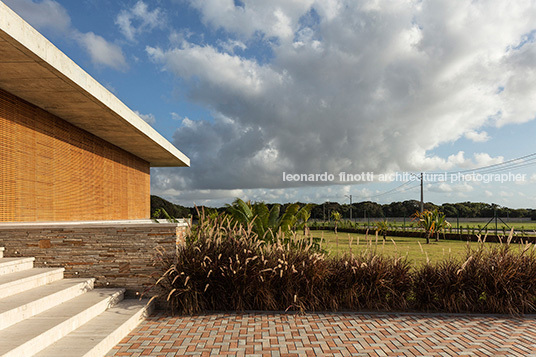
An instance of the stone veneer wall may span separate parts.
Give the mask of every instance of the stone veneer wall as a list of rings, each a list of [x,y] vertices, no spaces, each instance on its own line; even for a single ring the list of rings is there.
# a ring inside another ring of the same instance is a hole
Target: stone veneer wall
[[[92,222],[82,223],[69,222],[40,224],[42,223],[0,224],[0,247],[5,247],[4,257],[35,257],[34,267],[65,267],[65,278],[88,277],[96,278],[95,287],[123,287],[127,289],[127,296],[132,297],[142,293],[150,286],[152,281],[149,276],[154,273],[153,258],[156,252],[156,247],[161,247],[167,251],[174,252],[177,244],[183,243],[183,235],[189,225],[183,219],[176,223],[155,223],[149,220],[141,221]]]

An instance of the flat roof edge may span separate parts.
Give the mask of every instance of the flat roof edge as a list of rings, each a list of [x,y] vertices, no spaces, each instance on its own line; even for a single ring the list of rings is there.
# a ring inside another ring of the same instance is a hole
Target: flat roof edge
[[[141,135],[147,138],[169,154],[156,165],[150,164],[158,167],[175,166],[190,166],[190,159],[142,119],[137,114],[86,72],[66,55],[0,0],[0,30],[31,52],[35,59],[44,62],[40,63],[54,70],[64,79],[70,82],[77,87],[91,100],[105,107],[117,117],[132,127]],[[129,150],[124,147],[117,145],[128,152]],[[111,140],[105,139],[113,144]],[[171,160],[168,155],[173,156]]]

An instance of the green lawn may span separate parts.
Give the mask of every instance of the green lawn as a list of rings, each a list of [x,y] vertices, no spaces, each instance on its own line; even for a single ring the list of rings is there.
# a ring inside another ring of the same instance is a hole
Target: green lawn
[[[344,233],[338,233],[337,235],[332,231],[311,231],[312,236],[316,238],[323,238],[323,242],[322,246],[331,254],[342,254],[350,251],[350,241],[352,252],[355,253],[366,250],[388,255],[407,256],[411,263],[418,265],[425,263],[428,259],[432,262],[438,261],[445,257],[452,256],[460,259],[464,259],[467,247],[477,247],[478,243],[474,242],[470,243],[458,240],[445,240],[441,239],[439,243],[432,240],[430,244],[426,244],[425,238],[403,237],[392,237],[388,236],[384,244],[382,237],[379,235],[377,243],[375,234],[369,234],[368,239],[364,234]],[[487,245],[496,244],[498,243],[485,243]]]
[[[531,231],[536,231],[536,221],[520,222],[509,222],[503,219],[510,228],[530,230]],[[487,220],[483,222],[460,221],[458,225],[464,229],[468,227],[478,229],[479,227],[483,228],[488,222]],[[417,223],[409,219],[405,223],[406,228],[412,226],[417,227]],[[394,226],[401,227],[405,224],[401,221],[391,222],[390,220],[389,224]],[[495,220],[489,223],[487,227],[490,231],[495,229]],[[457,225],[456,219],[447,219],[451,224],[454,230]],[[498,219],[497,226],[498,230],[501,230],[503,226],[506,228],[505,224]],[[371,220],[370,222],[370,226],[374,226],[375,221]],[[363,226],[364,222],[360,222],[360,226]]]
[[[499,235],[508,235],[510,228],[514,228],[518,233],[523,232],[527,236],[536,236],[536,221],[524,222],[505,222],[509,225],[507,226],[500,221],[498,221],[497,228]],[[459,222],[459,228],[462,233],[473,233],[478,234],[479,229],[482,229],[481,234],[482,236],[486,234],[486,230],[484,230],[484,226],[486,225],[487,221],[485,222]],[[409,231],[416,231],[420,230],[416,222],[409,219],[405,223],[401,221],[389,221],[388,224],[391,227],[396,227],[399,229],[403,229],[402,227]],[[364,222],[360,222],[357,224],[357,228],[367,229],[368,227],[372,232],[375,226],[376,220],[372,220],[368,223]],[[449,220],[451,227],[446,229],[445,232],[450,233],[457,233],[457,224],[456,220]],[[487,229],[488,234],[495,234],[495,223],[494,221],[488,224]],[[339,224],[339,227],[349,227],[348,221],[344,221]]]

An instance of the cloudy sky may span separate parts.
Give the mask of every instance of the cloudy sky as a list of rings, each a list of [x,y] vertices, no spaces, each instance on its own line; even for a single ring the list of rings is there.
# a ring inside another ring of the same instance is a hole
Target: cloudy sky
[[[354,202],[369,199],[384,203],[395,200],[420,199],[416,182],[383,182],[381,174],[413,172],[455,172],[499,164],[479,173],[525,174],[525,182],[450,182],[458,176],[447,176],[447,182],[426,182],[424,199],[437,203],[473,200],[517,207],[536,207],[536,160],[536,156],[516,163],[510,171],[504,161],[536,153],[536,1],[470,0],[399,1],[319,0],[119,0],[2,0],[191,158],[191,168],[152,169],[152,193],[184,205],[203,204],[218,206],[237,197],[270,202],[308,201],[320,203],[326,201],[349,202],[345,195],[352,195]],[[341,172],[358,176],[363,172],[374,173],[375,182],[339,182]],[[289,181],[295,174],[333,174],[333,180]]]

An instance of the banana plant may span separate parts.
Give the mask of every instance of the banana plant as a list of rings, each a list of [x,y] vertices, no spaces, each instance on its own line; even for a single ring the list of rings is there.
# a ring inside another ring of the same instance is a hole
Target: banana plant
[[[245,226],[251,225],[254,232],[262,239],[269,241],[273,241],[277,232],[287,233],[292,230],[300,229],[304,229],[306,223],[310,217],[310,211],[313,206],[309,204],[300,208],[300,205],[296,203],[288,205],[285,211],[281,214],[281,205],[275,203],[270,210],[264,202],[251,203],[250,201],[246,202],[238,197],[231,205],[227,204],[227,212],[236,222]]]
[[[311,212],[312,206],[313,205],[309,204],[300,209],[296,215],[297,219],[297,225],[296,229],[299,230],[303,230],[304,234],[304,236],[308,236],[309,232],[309,227],[308,229],[307,223],[311,216]]]

